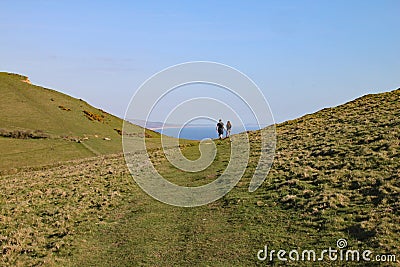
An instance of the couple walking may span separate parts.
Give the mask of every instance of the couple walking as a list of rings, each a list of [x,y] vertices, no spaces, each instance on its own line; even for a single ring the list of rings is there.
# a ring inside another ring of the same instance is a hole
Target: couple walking
[[[229,137],[230,135],[232,126],[230,121],[227,121],[226,128],[224,126],[224,122],[223,124],[222,119],[219,119],[219,122],[217,124],[216,129],[218,133],[219,139],[221,139],[223,138],[224,130],[226,131],[226,137]]]

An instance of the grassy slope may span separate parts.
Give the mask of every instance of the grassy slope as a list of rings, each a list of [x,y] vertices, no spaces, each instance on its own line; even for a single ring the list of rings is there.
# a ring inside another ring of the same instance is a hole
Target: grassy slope
[[[236,188],[223,198],[211,204],[195,208],[176,208],[157,202],[140,190],[128,173],[121,155],[116,155],[72,162],[44,170],[31,171],[0,177],[0,192],[8,192],[1,197],[0,238],[4,265],[31,264],[85,266],[190,266],[240,266],[267,265],[272,263],[257,261],[256,252],[266,244],[272,249],[320,249],[335,248],[337,239],[346,238],[351,249],[370,249],[377,253],[399,254],[400,232],[399,222],[400,166],[400,90],[387,93],[366,96],[338,107],[321,111],[277,126],[278,141],[275,162],[265,183],[254,194],[246,191],[257,159],[259,145],[257,132],[250,133],[252,148],[250,163],[245,175]],[[210,169],[199,174],[189,174],[175,171],[159,154],[153,156],[158,168],[173,182],[195,184],[212,179],[225,168],[230,142],[218,142],[218,159]],[[195,146],[186,146],[183,152],[191,158],[199,154]],[[349,266],[380,266],[377,262],[345,263]],[[325,266],[342,266],[344,262],[317,262]],[[315,266],[316,263],[288,262],[287,265]],[[396,266],[395,262],[386,266]]]
[[[102,154],[121,152],[121,137],[114,129],[122,129],[122,120],[114,116],[93,107],[83,101],[55,91],[26,83],[27,77],[15,74],[0,72],[0,93],[2,97],[0,104],[0,129],[11,131],[17,130],[26,131],[40,130],[52,138],[36,140],[28,139],[17,139],[0,137],[0,170],[27,166],[48,164],[60,161],[87,157]],[[84,111],[99,116],[100,120],[89,120]],[[132,131],[139,132],[142,128],[132,125]],[[79,144],[73,140],[88,138]],[[106,136],[111,141],[105,141]]]

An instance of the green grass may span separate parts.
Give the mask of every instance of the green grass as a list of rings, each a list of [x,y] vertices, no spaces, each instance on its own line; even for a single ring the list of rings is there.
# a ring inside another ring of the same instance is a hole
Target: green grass
[[[271,249],[317,249],[335,248],[338,238],[347,238],[350,249],[369,249],[376,253],[400,255],[399,197],[400,193],[400,90],[387,93],[366,96],[338,107],[324,110],[298,119],[277,125],[277,146],[274,164],[264,184],[256,192],[248,193],[248,186],[260,152],[259,135],[256,131],[249,133],[251,144],[250,162],[243,178],[231,192],[216,202],[196,208],[179,208],[160,203],[144,193],[134,182],[127,169],[122,154],[117,154],[67,162],[44,168],[25,169],[13,174],[0,176],[0,242],[2,250],[1,265],[12,266],[18,265],[71,266],[326,266],[398,266],[398,262],[382,264],[375,262],[346,263],[342,262],[259,262],[256,253],[266,245]],[[216,161],[206,170],[196,174],[177,171],[157,148],[157,143],[152,143],[151,156],[158,170],[172,182],[192,186],[206,183],[216,178],[226,166],[231,143],[225,141],[216,141],[218,150]],[[192,160],[199,156],[198,147],[192,142],[182,144],[182,153]]]
[[[0,72],[0,93],[2,97],[0,104],[0,132],[7,132],[19,131],[24,132],[33,132],[38,131],[47,136],[52,140],[40,142],[36,140],[29,139],[20,141],[13,138],[1,139],[2,148],[0,152],[0,170],[17,167],[39,166],[66,160],[81,158],[102,154],[117,153],[122,151],[121,140],[122,120],[90,105],[83,100],[77,99],[53,90],[30,84],[26,82],[27,77],[20,75]],[[143,132],[143,128],[132,124],[129,129],[133,133]],[[148,134],[157,139],[159,134],[148,130]],[[40,158],[32,151],[41,151]],[[78,144],[72,144],[77,141],[81,142]],[[104,140],[105,137],[112,140]],[[155,139],[153,143],[159,143]]]
[[[74,142],[63,140],[43,139],[27,140],[4,138],[0,137],[0,147],[2,148],[2,152],[0,164],[0,169],[5,172],[19,168],[22,166],[37,166],[50,164],[78,158],[85,158],[95,156],[93,152],[89,150],[81,143]]]

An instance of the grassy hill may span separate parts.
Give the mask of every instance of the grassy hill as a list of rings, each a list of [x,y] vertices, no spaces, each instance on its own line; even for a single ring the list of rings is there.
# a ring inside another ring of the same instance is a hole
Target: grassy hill
[[[22,75],[0,72],[0,93],[2,97],[0,104],[0,170],[18,167],[43,165],[61,161],[119,152],[122,151],[121,138],[122,120],[90,105],[83,100],[74,98],[59,92],[30,84],[29,79]],[[131,125],[132,131],[139,133],[143,128]],[[152,136],[157,137],[158,133],[148,132]]]
[[[340,106],[328,109],[277,125],[277,149],[274,164],[264,184],[256,192],[248,193],[248,186],[258,158],[260,145],[258,132],[250,132],[251,157],[244,177],[231,192],[216,202],[196,208],[183,208],[168,206],[149,197],[133,182],[121,153],[83,160],[77,160],[39,170],[24,170],[16,174],[0,176],[0,192],[8,192],[0,196],[0,242],[2,265],[91,266],[399,266],[400,238],[400,89],[387,93],[365,96]],[[352,262],[323,260],[318,262],[298,261],[281,262],[277,260],[260,262],[256,253],[266,245],[271,250],[313,249],[319,252],[330,247],[336,249],[336,241],[344,237],[348,243],[347,249],[371,250],[374,254],[397,254],[397,262]],[[153,151],[152,158],[157,168],[172,182],[194,185],[214,180],[226,167],[229,160],[230,142],[224,140],[215,142],[218,149],[217,160],[208,169],[198,173],[185,173],[174,168],[159,151]],[[199,155],[198,147],[193,145],[183,147],[183,153],[192,159]],[[236,135],[239,140],[244,135]]]

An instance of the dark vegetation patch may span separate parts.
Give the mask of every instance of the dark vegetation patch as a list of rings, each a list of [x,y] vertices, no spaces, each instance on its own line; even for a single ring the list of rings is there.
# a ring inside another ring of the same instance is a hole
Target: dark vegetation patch
[[[15,130],[11,131],[3,129],[0,129],[0,136],[8,138],[23,139],[45,139],[50,137],[49,135],[44,133],[42,130]]]
[[[71,109],[63,106],[64,105],[59,105],[58,108],[65,111],[71,111]]]
[[[117,128],[114,128],[114,129],[118,134],[122,136],[122,130]]]
[[[92,121],[96,121],[103,122],[105,117],[102,113],[101,115],[88,111],[89,110],[84,110],[83,112],[86,117],[90,120]]]

